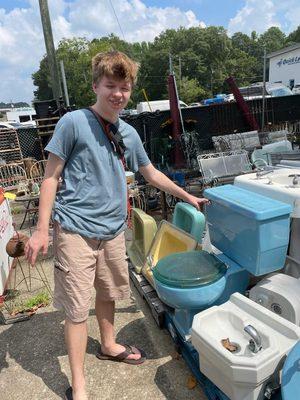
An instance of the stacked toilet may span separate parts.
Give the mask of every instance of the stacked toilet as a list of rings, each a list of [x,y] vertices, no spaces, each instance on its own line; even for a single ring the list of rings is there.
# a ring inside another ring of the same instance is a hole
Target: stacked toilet
[[[278,384],[278,369],[281,361],[300,338],[300,328],[244,296],[251,275],[256,277],[280,270],[284,265],[289,239],[289,230],[291,206],[232,185],[226,185],[206,190],[204,195],[209,199],[211,204],[206,207],[206,218],[211,242],[214,247],[213,253],[198,250],[170,255],[161,259],[152,270],[156,290],[161,300],[174,309],[172,316],[174,326],[185,341],[190,339],[200,358],[200,369],[226,396],[232,400],[252,400],[263,399],[265,394]],[[261,346],[257,352],[253,352],[253,338],[248,335],[255,331],[260,340]],[[230,351],[222,344],[225,339],[236,345],[234,353]]]
[[[234,184],[239,187],[249,190],[286,203],[291,205],[292,209],[291,218],[289,247],[284,268],[280,273],[269,275],[258,283],[250,292],[250,298],[286,319],[298,325],[300,324],[300,248],[299,244],[300,236],[300,189],[299,176],[300,170],[295,168],[279,168],[272,170],[267,174],[262,176],[254,174],[236,177]]]

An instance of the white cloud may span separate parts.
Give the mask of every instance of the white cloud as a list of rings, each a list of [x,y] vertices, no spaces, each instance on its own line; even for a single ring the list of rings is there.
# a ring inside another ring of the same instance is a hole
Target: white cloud
[[[287,22],[287,28],[289,32],[295,30],[299,26],[300,22],[300,6],[299,1],[290,0],[284,2],[285,8],[285,13],[284,15]]]
[[[39,63],[46,51],[44,42],[38,0],[28,0],[28,8],[16,8],[8,12],[0,8],[0,101],[32,101],[34,88],[31,79],[31,74],[39,69]],[[109,1],[94,0],[91,8],[91,0],[76,0],[72,3],[62,0],[52,0],[48,1],[55,45],[63,38],[84,36],[90,39],[114,33],[122,39],[122,35]],[[182,12],[179,8],[171,7],[164,8],[160,7],[148,7],[140,0],[114,0],[113,4],[122,28],[126,41],[151,41],[164,30],[171,28],[198,26],[206,26],[203,22],[198,21],[193,11]]]
[[[299,0],[284,0],[286,1],[278,0],[245,0],[245,4],[230,21],[228,25],[228,33],[231,35],[236,32],[243,32],[249,35],[253,30],[261,34],[269,28],[273,26],[277,26],[287,34],[296,29],[299,24],[300,18],[300,7]]]
[[[90,4],[90,0],[77,0],[72,5],[72,9],[69,14],[69,20],[74,34],[91,38],[106,35],[112,32],[121,37],[123,32],[126,40],[131,42],[136,41],[151,41],[164,30],[170,28],[178,28],[182,26],[188,27],[202,25],[203,27],[203,22],[198,21],[194,13],[191,11],[184,12],[177,8],[169,7],[164,8],[154,7],[147,7],[141,0],[114,0],[113,5],[122,29],[122,33],[114,14],[113,9],[108,1],[97,1],[91,10]]]
[[[235,17],[231,19],[228,26],[228,31],[230,35],[238,31],[243,32],[248,34],[254,31],[261,33],[265,31],[272,26],[280,26],[280,24],[276,17],[276,9],[273,1],[269,0],[261,1],[263,0],[246,0],[245,6],[240,10],[238,12]]]
[[[38,70],[40,61],[45,53],[45,48],[39,8],[37,0],[28,0],[28,8],[16,8],[8,12],[0,8],[0,101],[31,101],[33,97],[33,87],[30,74]],[[91,0],[75,0],[71,3],[66,0],[50,0],[49,5],[55,46],[63,38],[84,36],[90,39],[114,33],[121,38],[123,37],[109,1],[105,0],[94,0],[91,8]],[[146,6],[142,0],[113,0],[113,4],[122,28],[126,41],[151,41],[164,30],[172,28],[199,26],[205,27],[204,23],[199,21],[193,11],[183,11],[175,7],[154,7]],[[245,0],[244,5],[229,22],[228,29],[229,34],[239,31],[249,34],[254,30],[261,34],[271,26],[278,26],[287,33],[297,28],[300,20],[300,7],[299,0]]]
[[[24,9],[17,8],[7,13],[2,8],[0,11],[0,73],[1,77],[0,86],[0,101],[30,101],[33,97],[33,87],[31,79],[31,75],[38,67],[41,58],[45,51],[44,45],[41,33],[41,24],[38,10],[32,8]]]

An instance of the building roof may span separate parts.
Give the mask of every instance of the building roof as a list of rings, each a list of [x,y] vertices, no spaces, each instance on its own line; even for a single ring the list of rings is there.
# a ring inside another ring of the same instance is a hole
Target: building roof
[[[287,52],[295,50],[300,49],[300,43],[296,43],[296,44],[289,46],[274,52],[267,54],[266,58],[272,58],[281,54],[283,54]]]

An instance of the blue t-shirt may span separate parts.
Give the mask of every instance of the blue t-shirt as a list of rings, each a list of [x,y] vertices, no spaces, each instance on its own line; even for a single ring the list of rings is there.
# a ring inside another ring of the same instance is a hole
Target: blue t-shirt
[[[116,236],[126,228],[127,204],[127,192],[126,179],[123,165],[117,154],[113,150],[111,144],[93,114],[85,109],[66,113],[57,124],[52,138],[46,147],[47,151],[52,153],[66,162],[62,174],[62,183],[56,195],[54,211],[54,219],[60,222],[61,226],[66,229],[86,237],[108,240]],[[125,146],[126,146],[125,157],[128,168],[135,173],[142,166],[148,165],[150,161],[145,151],[139,136],[133,127],[119,119],[117,125]]]

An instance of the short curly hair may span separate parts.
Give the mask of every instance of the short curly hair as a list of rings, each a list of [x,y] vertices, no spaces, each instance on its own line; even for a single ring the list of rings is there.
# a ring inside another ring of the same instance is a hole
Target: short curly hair
[[[129,81],[133,84],[136,83],[139,64],[131,59],[125,54],[121,52],[117,51],[110,51],[96,54],[92,59],[92,80],[94,84],[97,84],[103,76],[111,77],[119,79],[123,79]]]

